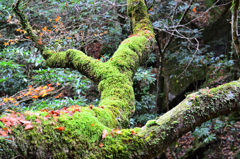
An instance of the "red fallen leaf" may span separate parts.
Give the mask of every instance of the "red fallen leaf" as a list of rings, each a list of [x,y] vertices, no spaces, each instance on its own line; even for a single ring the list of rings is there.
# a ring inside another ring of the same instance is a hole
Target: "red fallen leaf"
[[[12,129],[10,129],[7,127],[1,129],[3,129],[3,130],[8,132],[9,133],[13,132],[12,131]]]
[[[6,131],[0,131],[0,134],[5,137],[7,137],[8,132]]]
[[[30,124],[26,125],[26,126],[24,130],[30,130],[34,128],[31,124]]]
[[[8,121],[3,124],[7,127],[9,127],[13,125],[10,121],[9,121]]]
[[[102,147],[105,145],[102,143],[100,143],[99,146]]]
[[[65,130],[65,127],[61,126],[63,127],[54,128],[57,130],[61,131]]]
[[[119,135],[120,134],[122,133],[119,129],[118,127],[116,131],[115,129],[115,133]]]
[[[20,114],[20,118],[21,120],[25,120],[25,116],[22,114]]]
[[[114,135],[113,132],[110,132],[111,137],[115,136]]]
[[[21,120],[20,121],[20,122],[26,125],[31,125],[31,121]]]
[[[130,132],[133,134],[131,135],[135,135],[135,131],[134,130],[130,130]]]
[[[42,118],[45,122],[48,118],[46,117],[42,117]]]
[[[54,114],[54,110],[52,110],[51,109],[50,114]]]
[[[74,113],[72,111],[68,111],[69,116],[72,116]]]
[[[57,110],[53,112],[55,113],[55,114],[59,116],[60,115],[60,111],[58,110]]]
[[[209,97],[213,97],[213,95],[212,94],[208,94]]]
[[[52,86],[52,82],[51,84],[47,84],[48,87]]]
[[[41,120],[39,119],[35,119],[36,123],[37,123],[41,124]]]
[[[77,112],[75,111],[80,112],[81,112],[80,108],[76,108],[76,110],[75,108],[73,112]]]
[[[43,109],[39,111],[43,112],[48,112],[48,110],[46,109]]]
[[[106,137],[108,134],[107,130],[105,129],[104,128],[102,135],[102,139],[106,138]]]
[[[195,96],[194,94],[192,97],[189,98],[195,100]]]

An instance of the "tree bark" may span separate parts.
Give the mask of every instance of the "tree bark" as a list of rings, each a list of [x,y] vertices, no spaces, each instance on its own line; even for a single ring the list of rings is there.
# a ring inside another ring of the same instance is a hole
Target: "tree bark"
[[[69,50],[65,52],[54,52],[50,50],[44,50],[42,54],[50,67],[70,67],[75,69],[84,74],[96,82],[101,95],[100,107],[82,107],[81,112],[77,112],[70,116],[66,114],[57,117],[57,122],[52,126],[53,118],[46,121],[41,119],[44,117],[40,115],[41,124],[33,122],[34,129],[28,130],[24,130],[22,124],[12,128],[12,133],[6,138],[0,138],[0,154],[1,158],[9,158],[18,156],[24,158],[151,158],[162,152],[169,145],[185,133],[204,122],[215,117],[232,112],[236,110],[240,110],[240,80],[232,82],[210,90],[202,90],[190,95],[176,107],[165,114],[156,120],[148,121],[143,128],[126,129],[130,117],[134,109],[134,95],[132,85],[132,78],[139,65],[144,62],[155,45],[154,34],[148,15],[146,6],[143,0],[128,0],[128,15],[132,21],[133,35],[122,42],[110,61],[103,63],[89,57],[80,51],[74,50]],[[61,126],[66,128],[60,132],[54,129]],[[112,130],[118,127],[121,129],[118,133]],[[104,138],[102,135],[107,129],[108,134]],[[37,116],[33,115],[29,117],[33,119]],[[24,14],[20,12],[20,19]],[[25,26],[31,27],[29,24]],[[31,28],[27,30],[31,32]],[[43,115],[44,113],[38,112]]]

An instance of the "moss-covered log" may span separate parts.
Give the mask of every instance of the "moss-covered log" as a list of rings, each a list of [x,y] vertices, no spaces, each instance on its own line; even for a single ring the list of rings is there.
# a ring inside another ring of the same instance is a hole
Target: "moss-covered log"
[[[134,109],[134,95],[132,85],[132,79],[136,70],[148,57],[155,44],[154,35],[150,21],[148,17],[146,5],[143,0],[128,0],[128,14],[132,23],[133,32],[132,36],[123,41],[113,56],[112,59],[105,63],[95,60],[78,50],[69,50],[65,52],[56,52],[49,50],[45,50],[41,53],[45,59],[48,66],[53,67],[73,68],[84,74],[98,84],[98,88],[101,94],[101,99],[99,107],[83,107],[80,111],[76,112],[72,115],[66,114],[57,117],[57,121],[53,118],[44,121],[45,112],[38,112],[41,123],[33,123],[34,128],[30,130],[24,130],[24,127],[20,125],[12,128],[12,132],[8,138],[0,138],[0,158],[9,158],[18,156],[25,158],[150,158],[160,153],[170,144],[185,133],[191,130],[196,126],[210,119],[236,110],[240,110],[240,80],[209,90],[203,90],[190,95],[181,103],[178,106],[156,120],[149,121],[143,128],[125,129],[128,124],[129,119]],[[21,22],[23,27],[29,27],[26,31],[31,35],[31,25],[23,25],[28,23],[26,18],[22,18]],[[14,5],[20,19],[25,16],[16,6],[20,5]],[[32,115],[27,118],[33,122],[37,115]],[[103,131],[108,130],[108,136],[102,137]],[[64,131],[59,131],[54,128],[65,127]],[[118,128],[122,129],[116,133],[113,129]]]

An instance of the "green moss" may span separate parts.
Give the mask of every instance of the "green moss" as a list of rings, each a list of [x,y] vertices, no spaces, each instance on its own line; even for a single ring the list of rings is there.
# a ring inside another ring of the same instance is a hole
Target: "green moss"
[[[34,115],[29,116],[31,115],[27,115],[26,114],[25,119],[30,121],[31,120],[35,121],[34,120],[38,118],[36,117],[38,116]]]
[[[151,127],[152,126],[157,125],[159,124],[155,121],[157,120],[149,120],[146,124],[147,127]]]

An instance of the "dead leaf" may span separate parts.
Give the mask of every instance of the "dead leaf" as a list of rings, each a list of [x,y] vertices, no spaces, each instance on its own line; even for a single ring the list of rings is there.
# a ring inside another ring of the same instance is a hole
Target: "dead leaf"
[[[102,147],[105,145],[102,143],[100,143],[99,146]]]
[[[102,135],[102,139],[106,138],[107,134],[108,136],[108,131],[105,129],[104,128]]]
[[[29,125],[26,125],[25,130],[30,130],[34,128],[31,124],[27,124]]]

